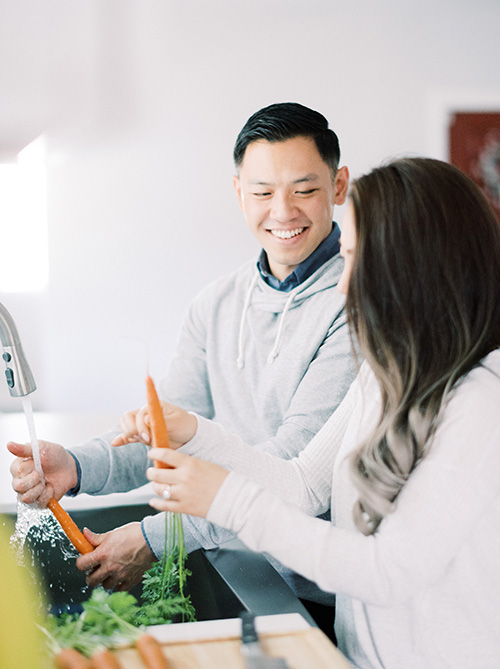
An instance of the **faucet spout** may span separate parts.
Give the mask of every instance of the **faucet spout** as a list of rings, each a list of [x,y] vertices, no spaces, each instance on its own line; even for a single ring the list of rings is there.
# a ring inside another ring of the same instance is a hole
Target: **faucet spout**
[[[25,396],[33,392],[36,388],[34,378],[24,353],[16,326],[12,317],[6,308],[0,302],[0,338],[3,348],[3,353],[2,357],[6,365],[5,375],[11,396],[16,397]]]

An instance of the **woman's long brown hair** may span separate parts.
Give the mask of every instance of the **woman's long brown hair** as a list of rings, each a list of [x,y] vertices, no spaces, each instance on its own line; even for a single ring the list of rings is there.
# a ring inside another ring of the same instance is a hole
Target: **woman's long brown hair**
[[[500,346],[500,226],[491,208],[477,186],[456,168],[444,162],[422,158],[408,158],[380,167],[355,182],[352,191],[357,240],[354,263],[347,296],[348,319],[361,353],[368,361],[379,383],[382,400],[382,410],[377,426],[352,456],[352,469],[359,496],[354,511],[356,525],[366,534],[373,533],[383,518],[392,508],[398,494],[420,459],[425,456],[447,397],[458,381],[491,351]]]

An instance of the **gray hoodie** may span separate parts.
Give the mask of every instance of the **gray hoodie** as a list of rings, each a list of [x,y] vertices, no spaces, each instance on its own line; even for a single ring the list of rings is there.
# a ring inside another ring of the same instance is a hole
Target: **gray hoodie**
[[[246,443],[286,459],[296,456],[320,429],[341,401],[356,373],[344,310],[344,298],[336,288],[343,266],[343,259],[337,254],[325,263],[311,276],[289,293],[278,291],[265,283],[256,268],[255,262],[249,262],[232,274],[215,281],[205,288],[191,305],[183,326],[174,360],[166,377],[161,384],[161,398],[222,424],[229,431],[243,437]],[[114,431],[71,450],[79,462],[82,470],[80,492],[99,494],[128,490],[146,483],[147,447],[134,444],[117,449],[109,447]],[[231,534],[198,518],[184,517],[187,550],[212,548],[231,538]],[[164,545],[164,514],[145,517],[142,524],[145,537],[156,556],[161,557]],[[324,603],[331,603],[331,596],[318,590],[314,584],[282,570],[280,565],[273,563],[300,597]]]

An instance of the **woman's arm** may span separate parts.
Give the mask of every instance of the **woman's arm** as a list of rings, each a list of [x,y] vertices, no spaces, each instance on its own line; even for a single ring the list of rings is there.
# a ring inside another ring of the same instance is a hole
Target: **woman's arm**
[[[219,464],[229,470],[239,471],[266,487],[270,487],[279,495],[313,515],[319,515],[331,507],[331,471],[355,402],[357,384],[354,383],[341,404],[324,426],[297,458],[286,460],[246,444],[240,437],[229,432],[221,425],[202,417],[191,414],[173,405],[162,402],[166,422],[169,430],[170,444],[173,448],[181,448],[182,452]],[[141,410],[125,413],[121,424],[123,432],[112,442],[115,447],[140,440],[149,443],[148,407],[144,406]]]
[[[182,447],[182,452],[219,464],[228,470],[242,473],[248,478],[271,490],[277,495],[311,515],[318,515],[330,508],[331,498],[332,470],[352,408],[352,397],[348,394],[341,405],[299,456],[290,460],[285,460],[245,444],[241,438],[228,432],[220,425],[199,417],[197,431],[193,439]]]
[[[309,516],[286,501],[286,495],[278,496],[271,486],[267,489],[238,472],[229,473],[216,465],[173,452],[165,453],[164,457],[175,470],[148,470],[159,495],[165,488],[165,483],[171,485],[171,500],[158,499],[151,503],[157,508],[206,516],[209,521],[236,532],[251,549],[269,554],[291,569],[316,582],[323,590],[346,594],[379,606],[391,606],[405,600],[433,584],[449,570],[466,544],[473,549],[479,533],[484,530],[487,544],[500,551],[498,534],[487,531],[488,520],[495,512],[500,494],[500,428],[497,403],[498,382],[494,389],[466,381],[450,402],[427,457],[418,465],[398,498],[395,510],[384,519],[374,536],[365,536],[355,529],[335,527],[329,523]],[[327,468],[332,473],[331,461],[316,461],[316,469]],[[348,470],[342,467],[337,476],[348,476]],[[202,489],[209,490],[204,499]],[[150,456],[159,457],[153,450]]]
[[[228,476],[210,508],[207,519],[233,530],[253,550],[269,553],[289,568],[316,582],[325,590],[349,595],[379,606],[389,606],[402,602],[435,583],[450,570],[466,544],[474,556],[481,542],[496,554],[500,551],[500,537],[493,530],[500,497],[500,427],[497,403],[499,387],[465,382],[450,402],[429,453],[412,474],[397,500],[395,510],[386,516],[375,535],[365,536],[356,530],[337,528],[326,522],[306,516],[266,490],[236,474]]]

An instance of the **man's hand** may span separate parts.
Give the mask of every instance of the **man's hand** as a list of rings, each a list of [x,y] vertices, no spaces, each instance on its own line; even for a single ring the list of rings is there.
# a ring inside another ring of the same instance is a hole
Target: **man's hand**
[[[128,590],[140,582],[145,571],[149,569],[156,560],[156,558],[148,546],[143,535],[140,522],[133,522],[103,534],[97,534],[85,527],[84,535],[96,548],[90,553],[80,556],[75,563],[78,569],[87,573],[86,581],[92,588],[102,584],[105,589]]]
[[[179,448],[195,436],[197,429],[197,420],[195,416],[174,405],[162,401],[161,404],[169,435],[170,447],[175,449]],[[121,419],[120,426],[123,433],[119,435],[111,442],[112,446],[122,446],[128,443],[141,442],[147,445],[151,445],[151,438],[149,408],[146,404],[140,409],[126,412]]]
[[[36,502],[42,507],[46,506],[50,498],[54,497],[58,500],[69,490],[77,485],[78,479],[77,468],[74,458],[68,453],[64,447],[58,444],[46,441],[39,441],[40,460],[44,475],[46,485],[43,486],[39,473],[35,468],[31,445],[9,442],[6,447],[13,455],[17,456],[10,468],[13,479],[12,484],[13,489],[20,495],[20,499],[23,503],[30,504]]]

